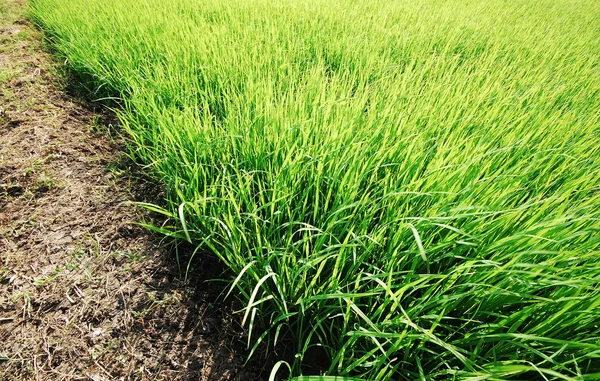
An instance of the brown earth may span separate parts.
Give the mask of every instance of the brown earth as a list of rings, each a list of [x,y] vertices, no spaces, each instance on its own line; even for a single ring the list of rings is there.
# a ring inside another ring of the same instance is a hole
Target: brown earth
[[[173,250],[132,222],[149,218],[144,212],[125,202],[129,200],[153,200],[160,196],[154,187],[139,178],[125,156],[122,141],[115,135],[105,112],[94,112],[88,104],[66,94],[59,67],[44,50],[39,34],[26,18],[25,0],[5,0],[0,6],[0,380],[253,380],[261,370],[244,365],[245,357],[243,338],[233,303],[219,300],[221,288],[201,280],[220,276],[220,265],[208,257],[200,258],[196,279],[184,281],[174,260]]]

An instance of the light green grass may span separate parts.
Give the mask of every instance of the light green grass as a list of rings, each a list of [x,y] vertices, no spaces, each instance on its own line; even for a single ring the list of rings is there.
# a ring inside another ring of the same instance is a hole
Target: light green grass
[[[160,211],[171,217],[172,225],[156,229],[215,253],[232,271],[232,291],[247,307],[240,313],[248,333],[248,347],[282,359],[272,377],[300,376],[308,357],[325,356],[323,375],[357,377],[373,380],[525,380],[540,379],[591,380],[600,378],[600,8],[598,1],[463,1],[221,0],[35,0],[31,10],[58,50],[99,97],[119,96],[124,107],[118,112],[130,139],[132,153],[168,190],[167,206]]]

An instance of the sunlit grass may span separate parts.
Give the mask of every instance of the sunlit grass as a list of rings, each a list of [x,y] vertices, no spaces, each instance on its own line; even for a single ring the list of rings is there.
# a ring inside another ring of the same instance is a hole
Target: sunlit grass
[[[95,97],[121,97],[120,118],[129,137],[132,155],[164,184],[169,195],[162,212],[171,218],[172,225],[154,228],[216,254],[233,271],[231,293],[245,302],[241,317],[248,330],[248,347],[282,359],[273,377],[300,376],[316,353],[325,357],[323,374],[376,380],[453,379],[489,380],[512,379],[598,379],[600,375],[600,31],[600,3],[593,1],[433,1],[210,0],[199,2],[188,0],[35,0],[31,10],[58,52],[95,92]]]

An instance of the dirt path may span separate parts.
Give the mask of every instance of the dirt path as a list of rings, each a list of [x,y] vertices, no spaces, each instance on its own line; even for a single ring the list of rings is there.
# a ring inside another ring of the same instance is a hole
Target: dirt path
[[[39,35],[25,18],[25,2],[21,0],[0,0],[0,380],[180,380],[251,380],[256,373],[242,367],[241,338],[233,333],[242,331],[231,315],[232,305],[215,304],[217,290],[202,283],[183,283],[170,254],[156,244],[157,240],[130,222],[142,218],[141,212],[123,204],[126,200],[141,200],[154,193],[137,180],[127,167],[121,144],[108,134],[102,118],[83,103],[66,95],[58,81],[56,66],[43,50]],[[218,267],[203,264],[204,276],[214,277]]]

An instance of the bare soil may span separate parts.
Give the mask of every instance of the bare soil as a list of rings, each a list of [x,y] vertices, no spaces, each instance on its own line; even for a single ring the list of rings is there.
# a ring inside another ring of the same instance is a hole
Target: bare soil
[[[246,354],[234,302],[219,300],[220,286],[202,280],[220,276],[221,266],[209,257],[202,257],[194,279],[184,281],[175,262],[172,248],[132,222],[149,218],[146,213],[125,202],[132,200],[145,201],[161,198],[157,188],[139,177],[125,155],[122,140],[110,133],[110,115],[93,110],[89,104],[66,94],[59,67],[45,51],[39,34],[26,18],[26,2],[22,0],[0,0],[0,380],[259,380],[260,368],[244,365]]]

